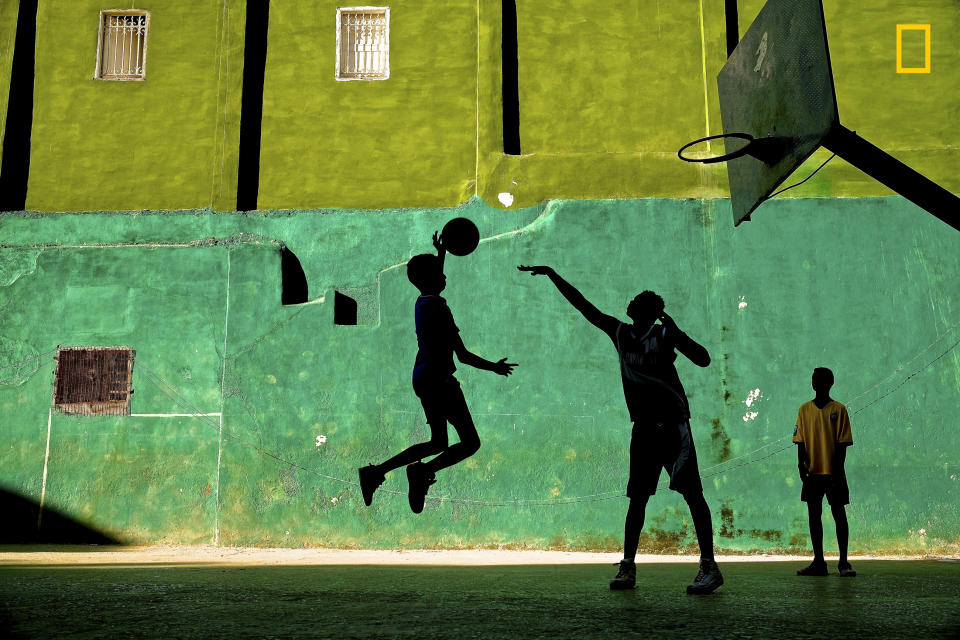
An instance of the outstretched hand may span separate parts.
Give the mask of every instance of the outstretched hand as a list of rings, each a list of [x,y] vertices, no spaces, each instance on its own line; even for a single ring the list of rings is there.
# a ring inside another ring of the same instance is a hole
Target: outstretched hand
[[[548,276],[555,273],[554,268],[547,266],[529,266],[521,265],[516,268],[520,271],[530,272],[532,276],[541,275],[546,275]]]
[[[442,237],[438,231],[435,231],[432,237],[432,243],[435,248],[439,254],[447,250],[443,244]]]
[[[517,363],[510,363],[506,362],[507,358],[505,357],[493,364],[492,371],[500,375],[507,376],[511,374],[514,367],[517,366]]]

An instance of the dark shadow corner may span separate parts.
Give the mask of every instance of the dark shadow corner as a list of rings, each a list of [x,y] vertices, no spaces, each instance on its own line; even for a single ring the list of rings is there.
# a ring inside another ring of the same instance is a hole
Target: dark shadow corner
[[[0,488],[0,513],[4,514],[5,525],[0,528],[0,544],[77,544],[120,545],[121,541],[78,522],[73,519],[47,507],[43,508],[42,517],[40,513],[40,505],[33,500]]]
[[[300,262],[296,255],[285,246],[280,248],[281,258],[282,290],[281,300],[283,305],[289,305],[302,304],[308,301],[308,287],[306,277]]]
[[[358,325],[358,304],[355,299],[338,291],[335,291],[334,302],[334,324],[339,325]]]

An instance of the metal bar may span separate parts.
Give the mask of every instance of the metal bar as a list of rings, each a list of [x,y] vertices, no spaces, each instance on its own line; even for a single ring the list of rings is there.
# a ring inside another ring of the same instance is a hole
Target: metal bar
[[[960,230],[960,198],[941,186],[937,184],[840,124],[837,124],[822,143],[824,147],[955,229]]]

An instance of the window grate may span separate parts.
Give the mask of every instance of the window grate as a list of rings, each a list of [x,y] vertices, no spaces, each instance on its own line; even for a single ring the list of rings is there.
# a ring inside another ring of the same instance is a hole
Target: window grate
[[[142,80],[145,74],[148,16],[147,12],[101,12],[101,24],[99,40],[97,73],[96,77],[100,79],[129,80]]]
[[[135,352],[127,347],[60,347],[57,352],[54,388],[54,407],[63,413],[87,415],[129,415],[133,363]]]
[[[340,80],[368,80],[385,79],[389,77],[389,7],[356,7],[338,9],[337,54],[336,78]]]

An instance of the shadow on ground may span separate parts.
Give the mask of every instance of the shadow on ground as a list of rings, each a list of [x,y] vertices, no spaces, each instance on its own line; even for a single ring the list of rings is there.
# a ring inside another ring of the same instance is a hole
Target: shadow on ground
[[[794,575],[801,562],[730,563],[722,567],[728,584],[709,597],[686,596],[684,589],[696,570],[694,565],[654,564],[639,566],[637,590],[613,593],[606,587],[616,568],[604,565],[452,566],[138,566],[125,568],[11,565],[0,568],[0,603],[4,637],[121,637],[144,638],[276,637],[357,638],[613,638],[638,637],[705,638],[957,638],[960,630],[960,562],[932,561],[860,561],[858,578],[801,578]]]

